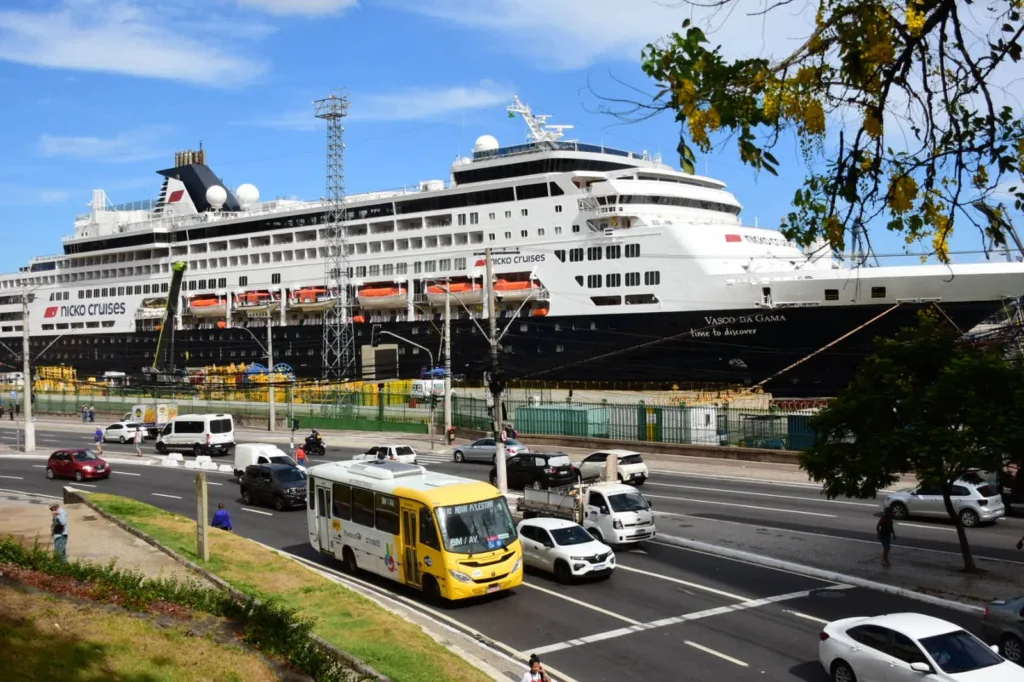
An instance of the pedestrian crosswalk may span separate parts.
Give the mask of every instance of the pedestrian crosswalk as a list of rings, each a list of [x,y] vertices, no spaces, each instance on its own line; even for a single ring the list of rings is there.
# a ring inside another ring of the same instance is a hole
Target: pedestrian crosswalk
[[[433,453],[418,451],[417,454],[417,462],[421,465],[439,464],[444,463],[450,463],[454,461],[452,455],[448,454]]]

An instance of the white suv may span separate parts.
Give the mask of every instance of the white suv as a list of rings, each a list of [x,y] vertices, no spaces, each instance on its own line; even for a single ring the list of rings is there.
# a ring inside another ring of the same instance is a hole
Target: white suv
[[[643,485],[649,475],[648,468],[640,453],[626,450],[611,449],[594,452],[583,459],[577,466],[579,472],[578,477],[581,481],[597,480],[603,478],[607,459],[612,456],[618,457],[618,480],[623,483],[632,483],[636,485]]]
[[[1005,515],[1005,509],[1000,492],[995,486],[987,483],[975,483],[959,480],[952,487],[951,502],[964,527],[972,527],[982,523],[992,522]],[[922,484],[915,489],[893,493],[886,496],[882,503],[882,508],[891,507],[895,519],[903,519],[913,516],[949,518],[943,500],[941,486],[937,484]]]

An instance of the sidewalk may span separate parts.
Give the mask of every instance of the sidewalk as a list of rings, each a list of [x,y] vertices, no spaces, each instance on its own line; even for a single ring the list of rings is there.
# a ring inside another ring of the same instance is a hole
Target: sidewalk
[[[806,474],[796,466],[787,464],[655,454],[643,454],[651,472],[746,480],[754,482],[821,487],[809,481]],[[382,443],[407,443],[421,453],[451,456],[454,448],[444,443],[442,436],[435,436],[432,450],[430,435],[380,432],[320,430],[328,446],[366,449]],[[241,427],[236,429],[236,442],[263,442],[277,444],[287,451],[292,438],[291,431],[278,431],[271,433],[264,429]],[[78,418],[42,417],[35,422],[37,429],[57,429],[72,433],[91,434],[100,422],[84,423]],[[552,446],[546,449],[565,453],[577,461],[594,450],[580,448]],[[905,476],[892,489],[899,489],[917,484],[916,476]],[[147,441],[145,460],[157,464],[163,457],[152,455],[152,441]],[[18,423],[0,422],[0,429],[17,427]],[[308,433],[304,430],[295,434],[296,445]],[[456,439],[456,446],[472,442],[462,439]],[[124,460],[139,461],[126,456]],[[0,445],[0,456],[4,452]]]
[[[63,505],[68,515],[68,529],[69,535],[67,553],[69,560],[76,559],[104,565],[115,559],[119,568],[139,571],[149,579],[168,578],[183,582],[189,580],[205,582],[203,578],[193,573],[164,553],[100,516],[82,504]],[[30,547],[38,534],[41,546],[52,548],[50,533],[51,516],[48,506],[57,499],[5,493],[0,497],[0,537],[12,535]]]

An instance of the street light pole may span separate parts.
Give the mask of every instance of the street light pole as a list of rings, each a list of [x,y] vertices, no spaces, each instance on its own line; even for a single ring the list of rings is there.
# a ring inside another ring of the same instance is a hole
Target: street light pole
[[[451,368],[451,328],[450,281],[445,287],[444,330],[444,354],[445,358],[444,369],[445,373],[444,380],[444,417],[446,438],[452,426],[452,400],[451,393],[452,389]]]
[[[276,429],[276,412],[275,408],[276,396],[276,389],[274,385],[274,377],[273,370],[274,364],[272,338],[272,314],[268,304],[267,319],[267,342],[268,380],[268,414],[269,418],[268,431],[273,433]]]
[[[493,428],[493,434],[495,442],[495,462],[497,487],[502,494],[508,494],[504,441],[501,437],[502,424],[501,417],[502,386],[499,380],[498,340],[496,310],[496,297],[493,267],[493,257],[492,250],[489,246],[485,251],[486,276],[488,292],[487,308],[488,312],[490,350],[491,366],[491,380]]]
[[[36,448],[35,439],[34,423],[32,419],[32,379],[30,363],[29,296],[27,292],[22,295],[22,333],[23,377],[23,404],[22,409],[24,437],[24,452],[34,452]]]
[[[428,354],[431,370],[435,369],[435,363],[433,355],[429,348],[386,330],[381,330],[379,334],[390,336],[422,350]],[[433,450],[434,446],[434,403],[431,387],[431,392],[429,406],[429,422],[428,431],[430,438],[431,449]],[[433,387],[433,377],[429,382]]]

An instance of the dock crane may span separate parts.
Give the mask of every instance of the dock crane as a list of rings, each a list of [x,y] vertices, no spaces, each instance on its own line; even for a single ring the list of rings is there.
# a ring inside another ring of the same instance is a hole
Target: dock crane
[[[187,261],[176,261],[171,266],[172,276],[156,348],[151,366],[143,369],[143,373],[148,379],[160,382],[172,382],[184,380],[184,373],[175,369],[174,340],[175,322],[180,302],[180,294],[184,275],[187,269]]]

